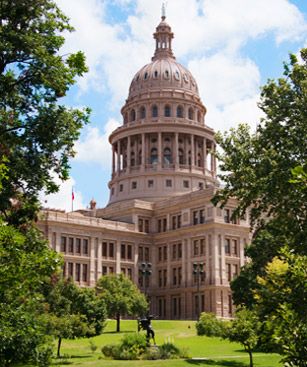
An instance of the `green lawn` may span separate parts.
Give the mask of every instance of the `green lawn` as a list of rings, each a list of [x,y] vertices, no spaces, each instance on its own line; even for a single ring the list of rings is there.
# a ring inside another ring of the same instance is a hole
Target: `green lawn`
[[[54,365],[59,366],[67,365],[71,367],[115,367],[120,366],[130,367],[134,366],[141,367],[153,366],[158,367],[208,366],[217,367],[225,366],[234,367],[248,367],[248,356],[239,344],[227,342],[218,338],[212,338],[196,336],[195,321],[152,321],[153,327],[156,333],[156,341],[158,345],[166,341],[174,342],[178,347],[186,347],[189,351],[190,359],[186,360],[142,361],[118,361],[103,359],[102,354],[100,350],[102,345],[118,342],[122,337],[123,333],[131,332],[135,332],[137,328],[137,321],[121,321],[121,333],[115,333],[115,321],[109,321],[104,333],[98,337],[90,338],[98,348],[93,354],[90,348],[89,339],[67,340],[63,340],[61,352],[69,358],[54,361]],[[281,356],[274,354],[254,353],[254,361],[256,367],[276,367],[281,366],[278,362]]]

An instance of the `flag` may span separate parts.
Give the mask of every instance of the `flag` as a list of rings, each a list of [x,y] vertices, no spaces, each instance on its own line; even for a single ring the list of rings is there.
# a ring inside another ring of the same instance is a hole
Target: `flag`
[[[74,191],[72,189],[72,199],[73,201],[75,197],[74,196]]]

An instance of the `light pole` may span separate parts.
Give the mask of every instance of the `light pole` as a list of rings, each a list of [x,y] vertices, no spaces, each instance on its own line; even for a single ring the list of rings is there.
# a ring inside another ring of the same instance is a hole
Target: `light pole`
[[[140,267],[139,270],[139,274],[142,276],[144,289],[145,296],[147,299],[147,284],[149,281],[149,277],[152,273],[152,264],[149,262],[143,262]]]
[[[198,313],[197,317],[199,320],[200,312],[200,296],[199,292],[200,288],[200,281],[201,277],[204,272],[203,268],[204,266],[205,265],[201,262],[194,262],[193,265],[193,273],[195,277],[196,275],[197,285],[197,313]]]

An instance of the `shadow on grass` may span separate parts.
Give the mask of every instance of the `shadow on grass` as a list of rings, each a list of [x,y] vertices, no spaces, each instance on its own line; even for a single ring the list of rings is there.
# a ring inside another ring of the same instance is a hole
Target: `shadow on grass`
[[[198,359],[200,360],[194,359],[189,359],[187,360],[186,360],[189,364],[197,366],[209,366],[213,365],[214,366],[233,367],[247,367],[250,365],[240,362],[236,361],[224,360],[218,360],[208,359],[204,360]]]
[[[121,332],[112,331],[102,332],[104,333],[100,335],[107,334],[118,334],[118,335],[130,333],[135,333],[138,331],[136,330],[134,331],[130,330],[128,331],[119,331]]]

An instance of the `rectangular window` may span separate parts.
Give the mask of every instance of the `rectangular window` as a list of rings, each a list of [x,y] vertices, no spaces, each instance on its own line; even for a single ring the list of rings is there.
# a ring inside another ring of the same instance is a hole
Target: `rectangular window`
[[[164,269],[163,272],[163,286],[166,287],[167,283],[167,269]]]
[[[181,285],[182,277],[182,269],[180,266],[178,269],[178,285]]]
[[[162,221],[160,218],[158,221],[158,231],[159,233],[162,232]]]
[[[139,232],[143,232],[143,219],[139,218],[138,221],[138,228]]]
[[[127,275],[130,280],[132,279],[132,270],[133,269],[129,268],[127,270]]]
[[[233,239],[232,242],[232,255],[233,255],[237,256],[238,252],[238,247],[237,243],[238,244],[236,239]]]
[[[103,242],[102,245],[102,257],[106,258],[107,256],[107,242]]]
[[[126,257],[126,248],[125,244],[121,244],[121,259],[125,259]]]
[[[193,254],[194,256],[198,256],[199,254],[199,242],[198,240],[194,240],[193,243]]]
[[[132,246],[131,245],[127,245],[127,258],[130,260],[132,260]]]
[[[154,181],[152,180],[148,180],[148,188],[153,188],[154,186]]]
[[[177,257],[177,246],[175,243],[172,247],[172,259],[176,259]]]
[[[162,247],[159,247],[158,250],[158,260],[161,261],[162,261]]]
[[[166,181],[166,187],[172,187],[172,180],[168,179]]]
[[[123,184],[120,184],[119,189],[120,192],[123,192]]]
[[[182,245],[180,242],[178,245],[178,259],[181,259],[182,257]]]
[[[114,273],[114,268],[113,267],[109,267],[109,272],[110,274]]]
[[[135,181],[133,181],[131,187],[133,189],[137,189],[137,182]]]
[[[204,239],[200,239],[200,254],[203,255],[205,254],[205,239],[203,238]]]
[[[73,253],[74,251],[74,238],[70,237],[69,236],[68,249],[69,253]]]
[[[143,261],[144,260],[143,251],[143,247],[140,246],[139,249],[139,261]]]
[[[199,215],[199,220],[201,224],[205,222],[205,219],[204,210],[200,210]]]
[[[114,243],[109,243],[109,256],[110,258],[114,258]]]
[[[80,281],[80,270],[81,264],[77,263],[75,265],[75,279],[76,281]]]
[[[68,277],[71,277],[72,279],[73,275],[73,263],[69,262],[68,265]]]
[[[83,239],[83,253],[84,255],[88,255],[88,239]]]
[[[63,236],[61,238],[61,252],[67,253],[66,252],[66,248],[67,238]]]
[[[198,224],[198,211],[194,211],[193,214],[193,224],[196,225]]]
[[[231,264],[226,264],[227,268],[227,278],[229,282],[230,282],[232,278],[231,275]]]
[[[107,275],[107,266],[102,266],[102,273],[103,277],[105,275]]]
[[[175,268],[173,268],[173,285],[176,285],[177,283],[177,269]]]
[[[189,188],[189,181],[185,180],[183,182],[183,187],[185,188]]]
[[[163,230],[164,232],[167,231],[167,218],[164,218],[163,221]]]
[[[76,246],[75,250],[77,254],[81,254],[81,240],[80,238],[76,238]]]
[[[87,282],[88,266],[87,264],[83,264],[82,269],[82,278],[83,282]]]
[[[175,230],[176,228],[176,224],[177,220],[176,216],[172,216],[172,229]]]
[[[167,261],[168,256],[167,255],[167,246],[165,246],[164,245],[163,250],[164,261]]]
[[[146,262],[150,261],[149,260],[149,249],[150,248],[146,247],[143,249],[145,250],[144,257]]]
[[[224,222],[226,223],[230,223],[230,210],[228,209],[224,209]]]
[[[162,274],[162,270],[159,270],[158,273],[158,282],[160,289],[162,287],[163,283]]]
[[[199,182],[199,189],[202,190],[204,186],[203,182]]]
[[[147,233],[149,233],[149,220],[147,219],[145,219],[144,223],[145,221],[145,230],[143,230]]]
[[[177,218],[177,228],[181,228],[181,215],[178,215]]]
[[[230,239],[226,238],[225,241],[225,254],[230,255]]]

